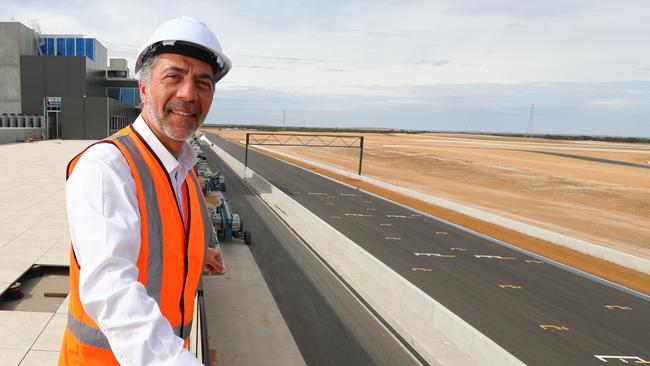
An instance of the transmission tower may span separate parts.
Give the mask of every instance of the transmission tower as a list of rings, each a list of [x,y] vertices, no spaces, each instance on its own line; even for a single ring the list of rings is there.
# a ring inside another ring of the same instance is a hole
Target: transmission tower
[[[531,110],[527,128],[526,133],[526,135],[531,138],[534,130],[534,109],[535,105],[533,103],[531,106]]]

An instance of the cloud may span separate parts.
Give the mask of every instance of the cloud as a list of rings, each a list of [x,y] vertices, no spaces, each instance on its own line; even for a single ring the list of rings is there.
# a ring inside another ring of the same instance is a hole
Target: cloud
[[[626,111],[645,108],[647,109],[648,100],[647,96],[644,98],[627,98],[619,97],[603,99],[599,99],[586,102],[585,106],[606,111]]]
[[[246,54],[236,53],[235,56],[240,56],[248,58],[266,60],[272,62],[276,62],[290,64],[310,64],[322,62],[324,61],[322,59],[308,58],[293,57],[277,56],[259,55],[253,54]]]
[[[519,18],[533,18],[563,16],[571,15],[585,12],[596,6],[595,2],[587,0],[547,0],[542,2],[538,1],[500,0],[457,0],[444,11],[451,14],[479,16],[492,15],[507,16]]]
[[[410,62],[411,64],[421,66],[419,65],[424,65],[441,66],[446,65],[450,63],[450,60],[446,60],[442,59],[441,60],[423,59],[422,59]]]
[[[236,67],[239,68],[257,69],[272,70],[285,70],[288,68],[281,67],[262,65],[252,65],[240,64],[236,64]]]

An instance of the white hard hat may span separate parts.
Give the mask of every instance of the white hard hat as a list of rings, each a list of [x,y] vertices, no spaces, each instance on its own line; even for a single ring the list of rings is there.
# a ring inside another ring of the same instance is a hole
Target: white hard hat
[[[136,74],[140,69],[144,61],[147,57],[164,53],[172,53],[179,54],[195,58],[208,63],[212,66],[215,73],[215,82],[218,81],[226,75],[231,67],[231,62],[229,58],[225,56],[218,40],[206,24],[200,21],[189,17],[183,16],[168,21],[159,26],[138,53],[135,68]]]

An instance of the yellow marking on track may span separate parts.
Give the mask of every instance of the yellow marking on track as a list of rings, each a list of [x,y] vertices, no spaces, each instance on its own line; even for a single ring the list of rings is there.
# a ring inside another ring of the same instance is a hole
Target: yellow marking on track
[[[389,240],[396,240],[398,241],[402,239],[398,237],[387,237],[384,239]]]
[[[633,309],[632,308],[627,306],[613,305],[606,305],[606,309],[607,308],[611,310],[617,309],[622,310],[628,311]]]
[[[434,232],[438,235],[448,235],[448,233],[446,232],[440,231],[436,231],[438,232]]]
[[[468,250],[464,248],[460,248],[454,247],[455,248],[450,248],[451,251],[466,251]]]
[[[413,266],[412,271],[416,271],[431,272],[432,270],[431,268],[415,267],[414,268]]]
[[[540,264],[544,263],[543,261],[539,260],[525,260],[525,263],[535,263]]]
[[[517,289],[521,289],[522,287],[518,285],[504,284],[499,285],[500,288],[508,288]]]
[[[390,227],[393,225],[391,224],[385,223],[381,223],[380,226]]]
[[[559,325],[543,325],[541,324],[538,326],[544,330],[552,329],[560,331],[568,331],[569,329],[568,327]]]

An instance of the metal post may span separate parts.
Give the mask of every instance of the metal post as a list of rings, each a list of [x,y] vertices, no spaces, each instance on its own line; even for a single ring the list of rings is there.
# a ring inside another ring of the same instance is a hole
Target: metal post
[[[206,316],[205,299],[203,288],[202,278],[199,283],[199,292],[198,290],[199,300],[198,309],[200,316],[200,322],[199,326],[201,330],[201,334],[202,362],[205,365],[211,365],[210,353],[209,346],[209,338],[207,322]]]
[[[246,141],[245,158],[245,167],[247,167],[248,154],[249,142],[249,137],[250,133],[247,133],[246,136]]]
[[[359,163],[358,174],[361,175],[362,167],[363,154],[364,140],[364,136],[361,136],[360,143],[360,152]]]

